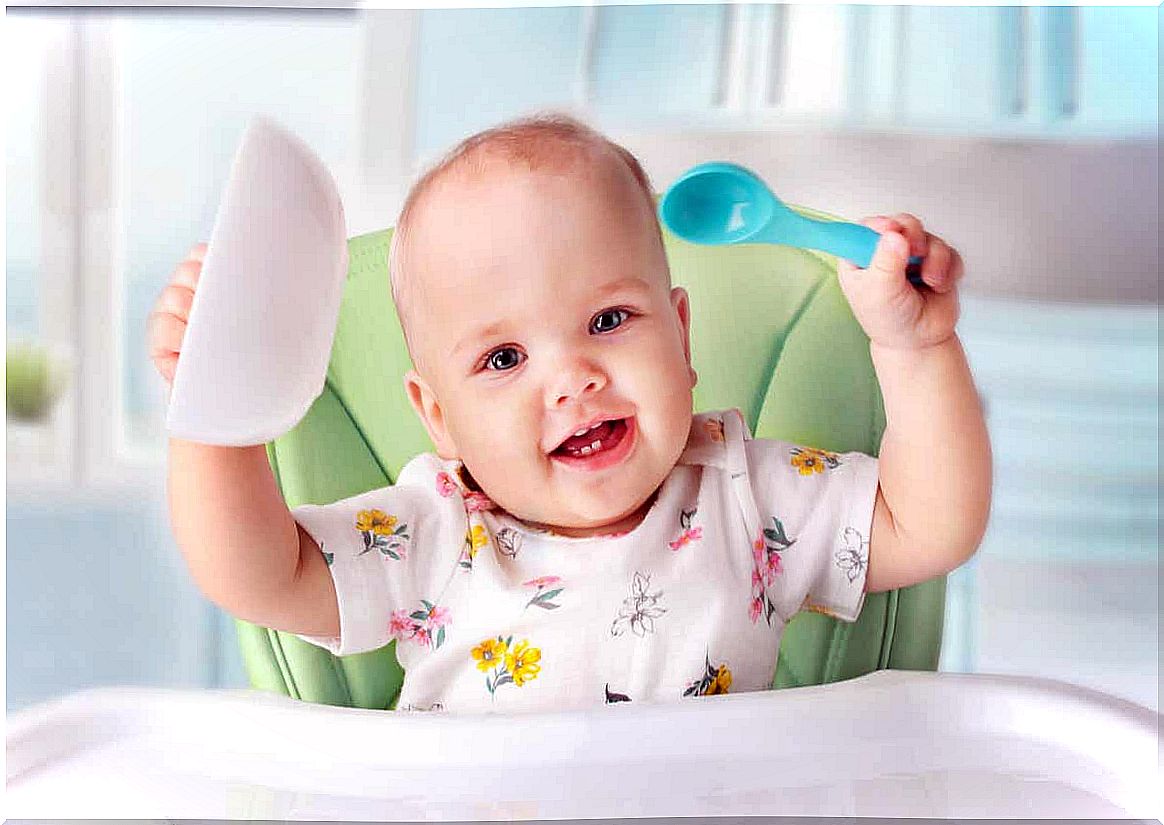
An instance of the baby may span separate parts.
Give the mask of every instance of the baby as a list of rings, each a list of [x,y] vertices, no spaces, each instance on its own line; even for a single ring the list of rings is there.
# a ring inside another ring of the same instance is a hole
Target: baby
[[[866,334],[884,398],[887,425],[878,460],[751,438],[738,411],[693,414],[688,295],[672,285],[649,181],[633,155],[570,117],[551,116],[516,121],[469,138],[413,186],[402,210],[390,253],[391,286],[415,369],[404,376],[408,395],[437,452],[412,459],[392,486],[329,505],[288,509],[278,491],[263,446],[227,449],[171,439],[169,489],[173,530],[197,583],[211,600],[242,619],[295,633],[340,655],[375,649],[393,641],[406,676],[397,707],[457,711],[564,709],[615,701],[653,701],[770,687],[784,624],[803,607],[855,621],[866,593],[903,587],[946,573],[973,555],[986,526],[991,488],[991,453],[980,405],[955,328],[961,258],[909,214],[866,221],[883,235],[867,271],[840,263],[841,286]],[[202,258],[200,246],[178,268],[151,316],[150,353],[166,381],[173,376]],[[907,283],[905,269],[909,255],[925,255],[922,291]]]

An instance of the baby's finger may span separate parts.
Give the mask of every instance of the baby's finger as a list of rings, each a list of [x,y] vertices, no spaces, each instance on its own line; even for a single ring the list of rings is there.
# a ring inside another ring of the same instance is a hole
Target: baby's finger
[[[902,229],[904,235],[909,242],[909,252],[910,256],[924,257],[928,255],[928,244],[929,238],[920,220],[911,214],[907,213],[899,213],[892,216],[892,220],[896,222]]]
[[[939,293],[947,292],[954,287],[955,280],[952,268],[953,259],[951,247],[938,237],[930,235],[928,244],[929,250],[922,266],[921,274],[924,281],[930,288]]]
[[[188,320],[194,297],[194,291],[186,286],[175,284],[171,284],[164,288],[155,307],[155,311],[172,314],[184,322]]]
[[[168,386],[172,385],[178,362],[178,353],[171,353],[157,357],[153,359],[155,367]]]
[[[873,229],[881,234],[891,231],[903,232],[903,227],[891,218],[884,216],[871,216],[863,219],[861,223],[866,226]]]
[[[180,351],[187,325],[184,321],[169,313],[153,312],[147,320],[147,339],[149,343],[149,353],[152,360],[163,356],[176,353]]]
[[[883,235],[887,232],[895,232],[905,237],[910,246],[909,256],[917,255],[920,257],[913,249],[914,245],[909,239],[906,227],[894,217],[879,216],[865,218],[862,223]],[[910,277],[913,277],[913,268],[909,270]]]
[[[882,233],[867,271],[874,274],[880,279],[888,283],[898,286],[905,283],[904,274],[909,254],[908,242],[902,234],[894,230],[890,230]]]
[[[172,382],[176,369],[182,342],[187,325],[170,314],[153,313],[148,320],[150,351],[150,357],[156,368],[168,385]]]
[[[175,269],[171,280],[171,284],[180,285],[192,291],[196,289],[200,276],[202,265],[202,259],[190,257],[180,263]]]
[[[964,263],[961,255],[957,250],[951,247],[952,262],[950,267],[952,275],[952,282],[956,285],[964,276]]]

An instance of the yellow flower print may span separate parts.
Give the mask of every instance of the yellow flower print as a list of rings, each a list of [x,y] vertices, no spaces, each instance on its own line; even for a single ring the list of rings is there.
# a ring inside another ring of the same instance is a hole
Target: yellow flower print
[[[377,535],[391,535],[398,519],[379,510],[375,509],[360,511],[357,516],[356,527],[359,532],[370,532]]]
[[[363,537],[364,549],[359,555],[377,550],[384,556],[398,561],[404,558],[410,537],[407,531],[407,524],[401,524],[397,518],[377,509],[359,511],[356,520],[356,529]]]
[[[474,559],[478,550],[489,544],[489,535],[485,527],[481,523],[472,525],[466,534],[464,545],[457,565],[462,569],[471,572]]]
[[[519,687],[523,686],[525,682],[536,678],[540,670],[539,662],[541,657],[540,649],[528,646],[528,640],[524,640],[515,646],[513,650],[506,656],[506,666],[513,678],[514,683]]]
[[[536,678],[540,671],[541,650],[530,645],[530,641],[526,639],[513,646],[513,636],[505,638],[499,636],[494,639],[484,640],[471,651],[472,657],[477,660],[478,669],[487,673],[486,680],[486,687],[493,699],[498,688],[504,685],[515,685],[520,688],[529,681]]]
[[[732,674],[726,665],[719,665],[714,679],[707,689],[705,695],[713,695],[728,694],[732,681]]]
[[[810,476],[816,473],[822,473],[827,469],[835,469],[840,463],[837,454],[813,448],[797,447],[792,450],[791,464],[796,467],[802,476]]]
[[[488,639],[483,641],[471,650],[471,655],[477,662],[477,668],[484,672],[505,664],[507,657],[507,642],[499,637],[495,639]]]
[[[705,671],[702,677],[691,682],[683,693],[683,697],[694,696],[701,696],[727,694],[732,683],[732,673],[725,663],[713,667],[708,656],[705,660]]]

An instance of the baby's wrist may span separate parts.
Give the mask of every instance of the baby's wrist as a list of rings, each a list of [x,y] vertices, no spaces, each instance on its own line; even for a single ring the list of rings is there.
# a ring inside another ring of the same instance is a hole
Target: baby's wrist
[[[951,332],[949,336],[933,342],[887,343],[870,340],[870,353],[876,365],[893,363],[903,365],[909,362],[925,361],[944,358],[953,353],[961,353],[962,347],[956,332]]]

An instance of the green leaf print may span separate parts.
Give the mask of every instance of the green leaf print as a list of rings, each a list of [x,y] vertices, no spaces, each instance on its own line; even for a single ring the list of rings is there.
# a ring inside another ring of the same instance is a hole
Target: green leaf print
[[[773,516],[772,519],[775,525],[775,529],[769,528],[765,528],[763,531],[765,538],[772,542],[782,546],[784,549],[790,546],[795,542],[788,539],[781,521]]]

